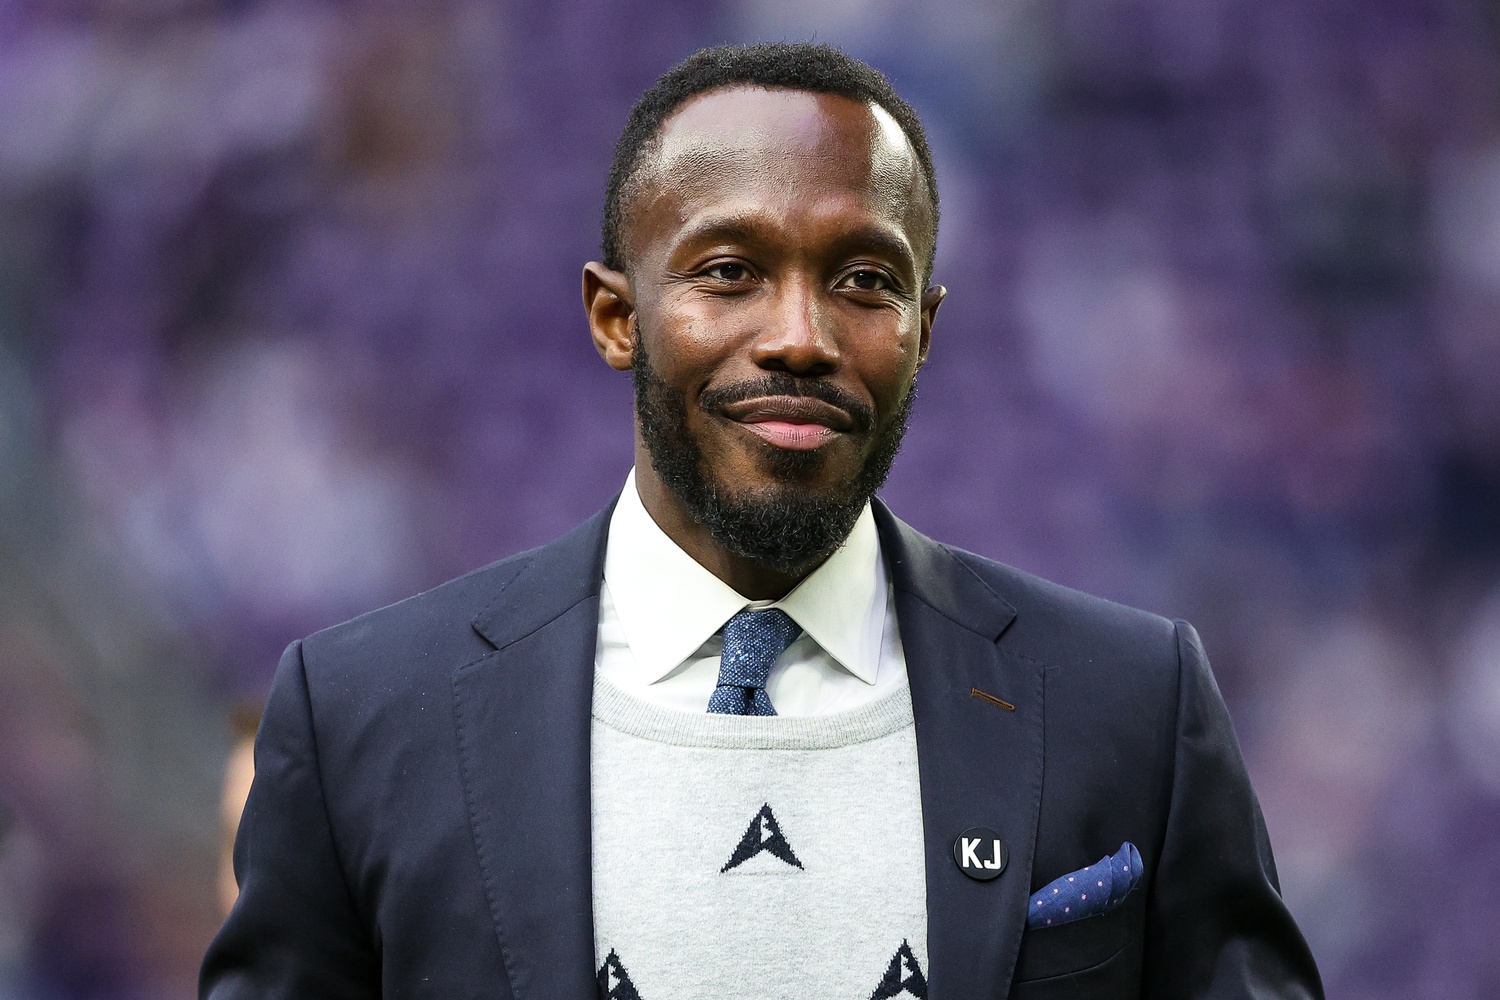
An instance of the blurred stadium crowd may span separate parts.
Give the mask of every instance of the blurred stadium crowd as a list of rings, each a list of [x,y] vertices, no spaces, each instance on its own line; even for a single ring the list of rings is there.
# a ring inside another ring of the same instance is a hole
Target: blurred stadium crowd
[[[578,302],[579,266],[594,255],[608,156],[632,99],[671,63],[704,43],[811,38],[835,43],[883,68],[925,117],[938,161],[944,220],[936,278],[950,287],[905,453],[885,494],[895,511],[929,533],[1079,587],[1195,622],[1205,637],[1260,791],[1286,890],[1335,996],[1362,999],[1500,997],[1500,255],[1500,6],[1481,0],[860,0],[614,3],[3,0],[0,25],[0,999],[191,997],[197,959],[219,919],[220,790],[237,707],[260,698],[282,645],[305,633],[560,533],[607,501],[629,467],[629,385],[594,358]]]

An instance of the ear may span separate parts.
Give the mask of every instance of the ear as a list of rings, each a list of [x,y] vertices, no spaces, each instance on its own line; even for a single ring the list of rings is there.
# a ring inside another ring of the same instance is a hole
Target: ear
[[[947,289],[940,285],[931,285],[922,293],[920,306],[921,314],[918,365],[924,364],[928,353],[932,329],[938,309],[947,296]]]
[[[634,348],[631,322],[635,309],[628,279],[624,273],[610,269],[597,262],[589,262],[584,266],[582,285],[583,299],[593,341],[601,357],[615,370],[624,371],[632,368]]]

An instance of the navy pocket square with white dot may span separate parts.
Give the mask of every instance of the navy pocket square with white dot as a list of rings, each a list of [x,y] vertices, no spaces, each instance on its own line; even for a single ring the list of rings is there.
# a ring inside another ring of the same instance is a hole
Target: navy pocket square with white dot
[[[1103,858],[1097,863],[1058,878],[1033,894],[1028,904],[1027,928],[1040,928],[1068,923],[1107,912],[1121,903],[1142,875],[1142,863],[1137,847],[1126,841],[1113,856]]]

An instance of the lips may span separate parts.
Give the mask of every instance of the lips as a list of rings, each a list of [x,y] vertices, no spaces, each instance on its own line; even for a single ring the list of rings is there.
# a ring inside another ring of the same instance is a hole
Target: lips
[[[854,429],[854,421],[846,411],[822,400],[805,396],[766,396],[730,403],[723,408],[724,415],[773,446],[789,450],[813,450]]]

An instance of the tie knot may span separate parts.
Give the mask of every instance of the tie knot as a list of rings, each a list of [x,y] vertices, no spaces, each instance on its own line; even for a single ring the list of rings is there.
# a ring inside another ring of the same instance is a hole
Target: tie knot
[[[770,670],[776,660],[792,643],[802,630],[791,617],[779,609],[774,608],[761,611],[744,610],[731,617],[723,628],[724,645],[721,660],[721,682],[735,683],[750,687],[764,687]],[[725,670],[737,676],[735,680],[726,681]]]
[[[743,610],[724,623],[724,646],[723,663],[742,667],[750,678],[744,683],[755,687],[765,687],[765,679],[775,661],[802,632],[802,627],[778,607],[772,607],[761,612]]]

